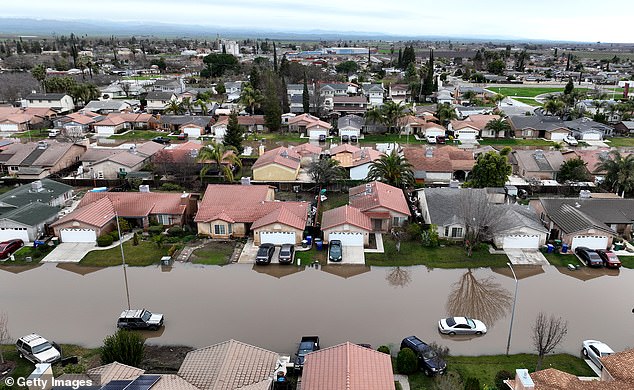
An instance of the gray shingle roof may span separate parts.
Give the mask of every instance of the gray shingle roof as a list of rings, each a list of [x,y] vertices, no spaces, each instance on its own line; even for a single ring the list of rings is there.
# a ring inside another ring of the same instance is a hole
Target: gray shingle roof
[[[33,190],[31,184],[26,184],[0,195],[0,204],[5,204],[13,206],[21,206],[36,202],[46,203],[47,204],[61,195],[73,189],[71,186],[48,179],[42,179],[42,190],[38,192]]]
[[[430,217],[430,221],[424,221],[440,226],[444,226],[452,224],[463,224],[460,214],[461,192],[465,190],[454,188],[426,188],[423,192],[426,199]],[[471,190],[485,193],[485,189],[475,189]]]
[[[545,228],[537,216],[535,211],[532,207],[515,204],[507,204],[503,205],[493,206],[504,209],[504,212],[495,227],[495,232],[500,232],[509,231],[521,228],[526,227],[542,232],[548,233],[548,229]]]
[[[347,115],[338,119],[338,128],[342,129],[341,128],[349,126],[361,129],[365,123],[365,118],[362,117],[357,115]]]
[[[613,234],[615,233],[612,229],[603,222],[581,210],[581,204],[582,199],[542,198],[540,200],[548,216],[560,229],[566,233],[572,233],[592,228]]]
[[[537,115],[526,116],[524,115],[514,115],[507,118],[514,129],[522,129],[529,128],[537,130],[551,131],[562,128],[566,128],[564,121],[563,121],[557,117],[552,117]]]
[[[173,125],[178,125],[178,126],[186,124],[195,124],[205,128],[209,126],[213,118],[210,116],[202,116],[180,115],[164,115],[159,119],[163,123]]]
[[[0,215],[0,219],[5,219],[17,222],[29,226],[37,225],[39,223],[47,221],[57,215],[60,209],[57,207],[50,206],[43,203],[36,202],[32,203]]]
[[[558,207],[563,204],[567,204],[576,208],[593,218],[607,224],[621,224],[634,223],[634,199],[597,199],[591,198],[587,199],[569,198],[543,198],[542,203],[551,207]]]
[[[152,91],[147,93],[146,99],[149,100],[170,100],[174,94],[173,92]]]
[[[29,94],[26,98],[28,100],[60,100],[65,96],[68,94],[62,93],[31,93],[33,94]]]

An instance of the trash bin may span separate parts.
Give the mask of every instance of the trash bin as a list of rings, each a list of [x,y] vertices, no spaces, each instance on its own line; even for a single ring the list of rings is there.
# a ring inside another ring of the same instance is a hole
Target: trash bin
[[[623,244],[621,243],[615,243],[614,246],[614,250],[618,251],[623,249]]]
[[[547,253],[553,253],[554,249],[554,245],[550,244],[547,244]]]
[[[306,236],[307,245],[310,246],[312,245],[312,236]]]
[[[308,241],[306,240],[302,240],[302,247],[304,248],[308,248]]]
[[[315,242],[316,248],[319,252],[320,251],[323,249],[323,241],[319,238],[315,238],[314,242]]]
[[[568,251],[568,244],[565,243],[563,244],[562,245],[561,253],[567,253]]]

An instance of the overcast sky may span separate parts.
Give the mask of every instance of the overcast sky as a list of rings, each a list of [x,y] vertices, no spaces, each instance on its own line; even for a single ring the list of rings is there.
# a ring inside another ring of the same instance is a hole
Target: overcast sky
[[[437,35],[441,36],[522,38],[597,42],[633,42],[634,36],[630,27],[634,10],[634,0],[606,0],[595,2],[575,0],[533,0],[529,1],[467,0],[438,1],[418,0],[325,0],[310,1],[288,0],[75,0],[37,0],[13,1],[3,0],[2,5],[2,17],[25,17],[45,19],[81,19],[152,22],[263,29],[281,32],[317,30],[371,32],[405,35]]]

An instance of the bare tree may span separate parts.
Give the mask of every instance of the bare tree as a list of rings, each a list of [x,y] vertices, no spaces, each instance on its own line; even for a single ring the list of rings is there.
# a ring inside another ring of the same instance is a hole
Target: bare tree
[[[461,276],[457,282],[452,285],[452,289],[447,300],[446,309],[449,316],[465,316],[479,319],[489,326],[493,325],[494,323],[507,313],[510,308],[512,300],[511,294],[491,277],[481,279],[477,279],[470,269]]]
[[[11,339],[8,328],[8,315],[2,311],[0,314],[0,364],[4,364],[5,362],[2,350],[2,345],[7,341]]]
[[[540,370],[542,365],[543,357],[554,350],[559,345],[566,335],[568,331],[567,326],[567,322],[560,317],[556,317],[553,315],[548,316],[544,313],[540,311],[532,328],[533,332],[532,338],[534,347],[538,355],[536,371]]]
[[[391,286],[398,287],[403,287],[410,283],[411,279],[410,271],[407,269],[399,267],[395,267],[387,273],[386,279]]]
[[[461,189],[459,205],[460,209],[459,214],[465,226],[465,245],[467,249],[467,255],[471,256],[473,247],[475,247],[484,240],[492,238],[492,228],[501,215],[501,209],[490,206],[486,190],[482,189]]]

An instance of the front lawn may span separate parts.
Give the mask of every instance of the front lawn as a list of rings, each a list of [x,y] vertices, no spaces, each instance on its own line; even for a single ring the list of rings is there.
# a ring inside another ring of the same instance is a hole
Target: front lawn
[[[125,133],[112,135],[108,138],[114,139],[131,140],[150,140],[153,138],[161,136],[168,136],[165,132],[154,131],[150,130],[133,130]],[[175,139],[175,137],[171,137]]]
[[[134,246],[132,240],[127,240],[123,245],[126,263],[131,266],[146,266],[158,263],[162,256],[166,256],[169,244],[165,244],[162,248],[158,248],[157,243],[147,240],[141,240],[137,246]],[[114,247],[106,250],[94,250],[90,252],[80,261],[79,265],[90,266],[104,267],[113,266],[117,266],[122,264],[120,248],[118,245]]]
[[[515,99],[515,96],[529,98],[533,98],[539,95],[549,93],[559,92],[563,93],[564,87],[520,87],[500,87],[490,86],[485,88],[494,93],[498,93]],[[588,91],[588,88],[577,88],[575,85],[575,90],[584,91]]]
[[[327,264],[327,255],[328,251],[326,246],[324,244],[323,250],[317,251],[314,243],[313,246],[310,250],[306,251],[295,251],[295,266],[300,259],[301,261],[301,265],[307,265],[316,261],[323,265]]]
[[[405,241],[401,242],[400,252],[396,251],[395,241],[387,235],[383,235],[385,253],[365,253],[366,265],[375,266],[401,266],[424,265],[430,268],[467,268],[490,267],[505,267],[508,260],[507,256],[502,254],[490,254],[486,248],[474,250],[471,257],[467,257],[465,250],[461,245],[447,245],[443,247],[428,248],[422,246],[421,242]]]
[[[408,143],[413,144],[418,144],[425,143],[425,141],[420,141],[415,138],[414,135],[410,135],[408,140],[407,135],[391,134],[365,134],[363,139],[360,140],[361,143],[391,143],[395,142],[404,145]]]
[[[542,106],[543,104],[537,101],[533,98],[513,98],[513,99],[523,103],[527,104],[531,106]]]
[[[634,146],[634,137],[617,137],[613,138],[610,138],[606,140],[608,145],[614,147],[630,147]]]
[[[463,382],[470,378],[475,378],[479,380],[481,386],[487,385],[494,388],[494,382],[495,376],[499,371],[504,370],[508,371],[514,374],[516,369],[521,368],[525,368],[534,373],[537,361],[537,356],[533,354],[517,354],[508,356],[502,355],[480,356],[448,356],[447,361],[449,372],[455,372],[460,376]],[[557,354],[553,355],[547,355],[544,359],[542,366],[544,368],[554,368],[578,376],[588,376],[592,377],[596,376],[582,358],[566,354]],[[409,376],[411,390],[429,389],[436,380],[426,377],[422,372]]]
[[[32,246],[24,246],[14,253],[15,261],[8,260],[3,264],[14,264],[19,265],[34,264],[38,263],[44,257],[53,249],[47,245],[46,245],[35,248]],[[31,258],[30,262],[25,261],[27,257]]]
[[[90,349],[74,345],[60,344],[62,350],[63,356],[76,356],[80,359],[78,365],[69,365],[63,368],[60,363],[53,366],[53,370],[56,377],[65,373],[73,373],[79,369],[83,372],[87,369],[94,368],[100,364],[99,349]],[[4,355],[5,361],[11,362],[15,363],[15,367],[9,376],[15,379],[19,377],[28,377],[34,369],[34,365],[27,360],[19,357],[14,344],[9,345],[1,345]]]
[[[532,139],[510,138],[485,138],[477,141],[481,145],[490,145],[513,146],[553,146],[554,142],[542,139]]]
[[[232,254],[235,246],[235,242],[211,242],[203,247],[195,250],[192,254],[190,260],[193,263],[211,265],[224,265],[229,263]]]
[[[618,258],[621,261],[622,265],[622,267],[632,269],[634,269],[634,256],[622,256]]]
[[[34,130],[30,130],[15,134],[15,137],[23,139],[38,140],[36,139],[48,138],[49,129],[36,129]]]
[[[544,253],[544,255],[551,265],[565,267],[569,264],[578,265],[583,265],[579,260],[574,253],[570,252],[565,254],[559,253]]]

